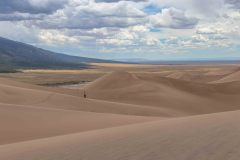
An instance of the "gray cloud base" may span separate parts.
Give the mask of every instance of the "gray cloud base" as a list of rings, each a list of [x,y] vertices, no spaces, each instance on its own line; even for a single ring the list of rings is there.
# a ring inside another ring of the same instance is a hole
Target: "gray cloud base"
[[[41,13],[48,14],[55,12],[58,9],[60,9],[64,7],[64,6],[67,2],[67,0],[50,0],[42,2],[39,0],[40,1],[22,0],[1,0],[0,3],[0,13],[8,13],[6,14],[17,12],[24,13],[37,14]]]

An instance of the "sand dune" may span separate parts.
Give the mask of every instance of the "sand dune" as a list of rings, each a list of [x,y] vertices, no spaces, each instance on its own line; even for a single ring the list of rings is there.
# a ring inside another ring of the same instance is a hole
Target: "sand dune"
[[[110,101],[149,106],[164,109],[169,109],[173,111],[185,113],[182,115],[191,115],[211,113],[224,111],[235,110],[240,109],[238,104],[240,103],[239,97],[240,93],[240,85],[232,84],[229,85],[221,84],[216,85],[200,83],[190,82],[168,78],[163,77],[155,74],[144,74],[135,76],[129,73],[115,72],[104,77],[88,85],[85,89],[87,93],[90,98],[100,99]],[[130,83],[135,81],[137,83]],[[122,79],[118,79],[119,76]]]
[[[239,97],[240,93],[240,85],[236,82],[232,83],[210,84],[191,82],[163,77],[157,74],[133,74],[125,72],[113,72],[89,84],[85,89],[87,92],[88,98],[95,98],[93,99],[82,99],[83,92],[81,89],[77,90],[54,88],[41,87],[18,82],[10,81],[6,79],[0,79],[0,102],[5,103],[37,106],[85,111],[134,115],[171,117],[191,115],[211,113],[234,110],[240,109],[238,104],[240,103]]]
[[[182,80],[190,82],[207,83],[217,80],[221,78],[226,75],[225,74],[224,71],[192,71],[173,71],[173,73],[167,75],[164,77],[170,78]]]
[[[55,109],[42,108],[38,108],[30,106],[10,105],[4,104],[0,104],[0,134],[1,132],[0,140],[0,144],[12,143],[15,142],[28,140],[47,137],[66,134],[85,131],[122,125],[127,124],[143,122],[157,119],[137,116],[130,116],[111,114],[97,113],[76,111]]]
[[[110,74],[108,74],[98,79],[89,85],[85,87],[88,89],[116,89],[116,90],[118,89],[127,87],[132,86],[136,86],[141,83],[141,80],[134,75],[127,72],[119,71],[121,72],[113,72]]]
[[[169,112],[169,109],[150,107],[142,105],[137,105],[117,103],[97,100],[85,99],[84,98],[67,94],[59,93],[66,90],[55,90],[51,91],[51,89],[44,91],[44,87],[36,90],[34,86],[32,90],[30,84],[26,89],[24,83],[17,83],[13,85],[5,80],[0,85],[0,103],[20,105],[29,105],[33,107],[36,107],[54,108],[70,110],[86,111],[104,113],[111,113],[128,115],[151,116],[160,116],[165,117],[177,115],[182,115],[182,112]]]
[[[152,160],[182,160],[191,159],[202,160],[209,159],[214,160],[239,159],[240,129],[238,123],[240,115],[240,81],[235,81],[220,83],[200,83],[192,81],[183,80],[184,74],[173,74],[168,77],[153,73],[143,73],[114,72],[96,80],[85,87],[73,90],[69,89],[53,88],[42,87],[13,81],[8,79],[0,78],[0,159],[19,160],[61,160],[65,159],[74,160],[84,159],[93,160],[141,159]],[[82,98],[84,89],[87,94],[87,99]]]
[[[180,79],[185,80],[185,79],[189,80],[189,78],[184,78],[189,76],[190,75],[184,72],[173,72],[175,73],[170,73],[170,74],[165,77],[167,77],[175,79]]]
[[[114,72],[103,77],[91,83],[85,88],[88,98],[95,98],[93,99],[83,99],[81,96],[83,91],[79,89],[74,91],[66,89],[53,89],[31,85],[28,85],[24,83],[9,81],[5,79],[0,79],[0,102],[5,104],[28,105],[49,108],[55,108],[71,110],[86,111],[105,113],[125,114],[129,115],[150,116],[173,117],[212,113],[225,111],[238,110],[240,102],[239,96],[240,94],[240,86],[237,82],[229,84],[207,84],[191,82],[162,77],[154,74],[135,75],[125,72]]]
[[[240,81],[240,69],[238,69],[238,70],[232,73],[227,75],[228,76],[225,76],[222,78],[216,81],[215,81],[211,83],[224,83],[231,82]]]
[[[223,67],[215,66],[203,66],[199,67],[195,67],[197,68],[191,67],[190,67],[183,69],[182,70],[180,66],[179,69],[171,70],[167,72],[163,73],[161,71],[160,75],[165,77],[182,80],[192,82],[204,83],[208,83],[219,80],[232,73],[236,71],[237,66],[221,66]]]
[[[212,160],[225,160],[227,159],[238,160],[240,155],[239,149],[240,137],[240,127],[236,121],[239,121],[240,114],[239,110],[234,112],[230,112],[197,116],[185,118],[180,118],[169,120],[152,122],[113,128],[93,131],[56,137],[6,145],[2,145],[0,148],[0,159],[23,160],[46,159],[56,160],[63,159],[72,159],[70,160],[86,159],[90,160],[105,159],[118,160],[116,159],[129,160],[138,159],[157,160],[155,159],[171,160],[175,159],[180,160],[192,159],[199,160],[211,159]]]
[[[77,132],[102,128],[104,128],[133,123],[137,123],[156,119],[156,118],[136,116],[134,115],[141,115],[165,117],[171,115],[164,114],[170,112],[155,108],[151,108],[143,106],[117,103],[96,100],[84,99],[79,97],[66,94],[62,94],[47,88],[44,92],[45,87],[40,87],[19,82],[12,81],[7,79],[0,79],[0,130],[1,134],[0,139],[0,144],[4,144],[33,139],[53,136]]]

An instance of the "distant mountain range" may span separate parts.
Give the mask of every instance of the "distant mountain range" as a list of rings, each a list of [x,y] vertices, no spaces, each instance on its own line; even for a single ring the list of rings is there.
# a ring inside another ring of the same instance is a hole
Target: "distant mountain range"
[[[39,48],[23,43],[14,41],[0,37],[0,71],[20,69],[46,69],[44,68],[51,69],[79,69],[88,67],[88,63],[112,63],[115,61],[96,59],[83,57],[71,56],[63,54],[53,52]]]

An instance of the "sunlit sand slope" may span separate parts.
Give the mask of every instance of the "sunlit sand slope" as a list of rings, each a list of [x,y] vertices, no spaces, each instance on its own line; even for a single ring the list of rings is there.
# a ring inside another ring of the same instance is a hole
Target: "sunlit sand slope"
[[[38,108],[30,106],[10,105],[4,104],[0,104],[0,145],[3,144],[29,140],[34,139],[66,134],[85,131],[104,128],[134,123],[144,122],[147,121],[154,120],[157,118],[151,118],[136,116],[129,116],[113,114],[97,113],[77,111],[65,110],[58,109]]]
[[[62,159],[77,160],[81,159],[96,160],[104,160],[108,159],[115,160],[137,160],[141,159],[150,160],[155,160],[159,159],[164,160],[187,160],[185,159],[204,160],[208,159],[215,160],[238,160],[240,155],[240,126],[238,122],[240,119],[240,114],[239,110],[234,112],[229,112],[181,118],[130,125],[81,133],[31,141],[0,146],[0,159],[23,160],[33,160],[37,159],[46,160],[57,160]]]

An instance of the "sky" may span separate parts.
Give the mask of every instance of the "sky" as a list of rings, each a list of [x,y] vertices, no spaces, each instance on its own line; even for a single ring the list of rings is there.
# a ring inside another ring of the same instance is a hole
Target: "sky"
[[[0,36],[10,39],[30,44],[42,48],[57,52],[73,55],[106,59],[125,60],[133,59],[160,60],[197,60],[204,59],[219,60],[240,59],[240,0],[129,0],[125,1],[119,0],[0,0]]]

